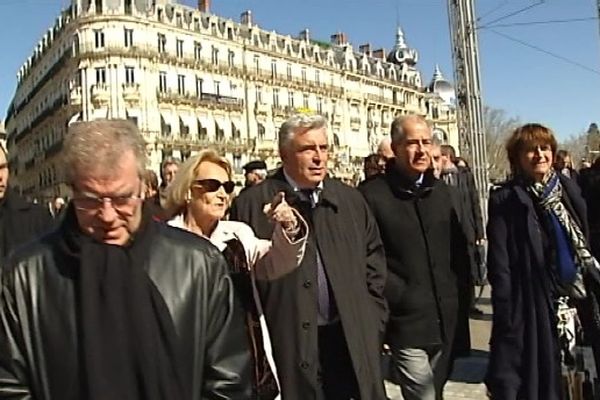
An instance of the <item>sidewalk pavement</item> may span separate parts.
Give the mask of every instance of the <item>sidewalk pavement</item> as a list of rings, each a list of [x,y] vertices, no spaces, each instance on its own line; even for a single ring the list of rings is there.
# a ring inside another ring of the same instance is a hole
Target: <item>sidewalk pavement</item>
[[[487,399],[485,386],[482,382],[487,368],[487,359],[489,348],[488,344],[491,330],[491,312],[490,291],[488,286],[484,291],[482,297],[476,306],[485,313],[475,319],[471,317],[470,324],[472,348],[472,353],[470,357],[456,360],[453,372],[450,379],[445,387],[444,394],[444,400],[483,400]],[[386,389],[387,395],[390,400],[402,400],[402,398],[399,387],[389,382],[386,382]]]

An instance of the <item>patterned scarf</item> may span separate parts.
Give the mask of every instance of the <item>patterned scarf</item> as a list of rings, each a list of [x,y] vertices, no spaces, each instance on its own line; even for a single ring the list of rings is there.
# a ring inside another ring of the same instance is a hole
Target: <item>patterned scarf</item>
[[[597,261],[591,254],[582,230],[562,202],[563,189],[557,174],[552,169],[541,182],[531,184],[528,189],[538,201],[552,225],[557,255],[557,273],[561,282],[573,286],[570,288],[582,293],[573,293],[574,297],[585,297],[585,290],[582,283],[582,272],[591,268],[600,268]]]

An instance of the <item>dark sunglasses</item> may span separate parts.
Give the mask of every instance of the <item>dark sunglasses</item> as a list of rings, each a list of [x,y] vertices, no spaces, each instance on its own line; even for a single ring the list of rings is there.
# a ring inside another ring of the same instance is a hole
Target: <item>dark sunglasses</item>
[[[200,179],[193,182],[194,186],[198,186],[202,187],[205,191],[210,192],[217,192],[222,185],[227,194],[231,194],[234,191],[235,185],[234,181],[221,182],[215,179]]]

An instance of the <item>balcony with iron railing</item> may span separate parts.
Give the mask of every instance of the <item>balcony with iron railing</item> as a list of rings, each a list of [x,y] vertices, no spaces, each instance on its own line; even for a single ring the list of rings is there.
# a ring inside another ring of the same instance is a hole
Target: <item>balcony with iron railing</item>
[[[258,115],[262,115],[266,116],[267,115],[271,112],[271,108],[268,104],[258,101],[255,104],[255,113]]]
[[[135,103],[140,101],[141,92],[140,91],[140,84],[131,82],[122,84],[123,90],[123,98],[126,102],[131,103]]]
[[[99,83],[91,86],[91,98],[92,102],[96,105],[107,105],[110,100],[110,91],[107,85],[103,83]]]
[[[247,153],[253,150],[254,146],[253,141],[246,138],[227,138],[224,135],[218,138],[212,137],[199,137],[195,135],[178,136],[170,135],[164,135],[156,138],[156,143],[157,143],[170,148],[189,149],[193,149],[212,148],[221,153]]]
[[[79,50],[75,54],[80,58],[88,58],[93,59],[100,58],[104,58],[108,55],[113,56],[130,58],[142,58],[155,59],[160,57],[160,54],[157,48],[149,44],[139,45],[125,46],[119,43],[109,43],[105,46],[101,47],[96,47],[93,42],[84,42],[79,45]]]
[[[70,100],[70,104],[78,106],[82,105],[82,90],[81,86],[76,86],[70,90],[69,96]]]
[[[225,96],[209,93],[203,93],[199,96],[195,96],[188,93],[183,94],[175,93],[171,91],[157,91],[157,97],[160,102],[175,104],[188,105],[194,107],[200,107],[212,109],[218,109],[226,111],[244,112],[244,101],[241,99],[229,96]]]

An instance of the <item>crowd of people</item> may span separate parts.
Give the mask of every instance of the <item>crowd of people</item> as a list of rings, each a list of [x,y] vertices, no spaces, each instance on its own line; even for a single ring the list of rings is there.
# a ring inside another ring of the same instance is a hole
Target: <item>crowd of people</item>
[[[419,115],[400,116],[392,122],[390,135],[364,163],[365,180],[355,188],[331,176],[328,166],[330,151],[326,119],[319,115],[297,114],[286,120],[277,135],[281,166],[270,173],[262,160],[252,161],[244,167],[246,183],[237,195],[230,161],[208,148],[182,162],[170,156],[162,161],[160,177],[146,169],[145,141],[135,125],[123,119],[72,123],[65,139],[62,157],[66,181],[73,193],[68,202],[47,208],[26,202],[10,186],[6,149],[0,149],[0,399],[134,399],[385,400],[384,378],[399,385],[404,400],[440,400],[456,359],[470,354],[469,317],[483,313],[476,307],[476,288],[489,283],[492,289],[493,321],[488,372],[485,380],[490,398],[504,400],[567,400],[561,374],[569,352],[559,329],[561,311],[572,310],[580,324],[577,341],[592,348],[595,359],[600,361],[600,210],[600,160],[579,172],[572,168],[568,153],[559,150],[552,130],[540,124],[525,124],[514,131],[506,146],[512,177],[490,192],[487,235],[472,172],[451,146],[436,142],[428,122]],[[392,357],[389,369],[382,366],[383,349]]]

